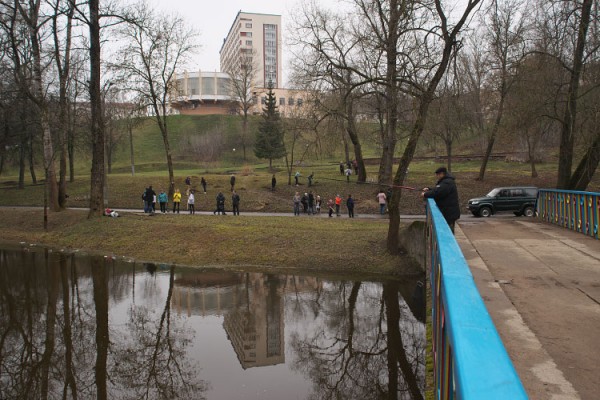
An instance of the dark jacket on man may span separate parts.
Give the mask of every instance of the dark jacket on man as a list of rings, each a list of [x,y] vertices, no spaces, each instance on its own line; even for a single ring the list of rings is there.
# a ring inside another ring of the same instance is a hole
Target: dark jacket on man
[[[149,186],[145,191],[145,195],[144,197],[145,201],[152,203],[153,201],[153,199],[156,194],[154,190],[153,191],[152,186]]]
[[[447,174],[439,180],[434,188],[429,190],[424,193],[424,198],[433,198],[445,219],[450,223],[455,221],[460,218],[460,208],[457,189],[454,176]]]

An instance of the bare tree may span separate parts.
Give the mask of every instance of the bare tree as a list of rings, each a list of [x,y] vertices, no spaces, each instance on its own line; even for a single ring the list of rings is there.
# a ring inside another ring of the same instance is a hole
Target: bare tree
[[[59,166],[59,176],[58,199],[59,206],[63,209],[66,205],[67,191],[67,158],[68,126],[69,108],[68,89],[70,74],[72,38],[73,20],[75,9],[75,3],[71,0],[54,0],[51,2],[52,12],[52,33],[54,45],[54,60],[59,82],[59,101],[58,124],[57,128],[58,134],[58,142],[60,151]],[[64,16],[64,22],[60,21]]]
[[[235,63],[230,64],[230,69],[226,71],[230,76],[230,89],[232,96],[237,102],[237,108],[242,117],[242,123],[241,142],[243,154],[243,160],[247,161],[246,151],[248,132],[248,124],[249,112],[257,100],[252,90],[255,88],[258,69],[258,63],[256,51],[250,51],[247,49],[241,49]]]
[[[575,138],[575,127],[577,115],[577,102],[579,95],[580,79],[586,60],[599,50],[597,44],[590,48],[586,46],[592,13],[593,0],[583,0],[579,2],[559,2],[552,0],[540,5],[542,14],[546,19],[540,24],[539,28],[542,34],[540,40],[542,51],[559,60],[567,72],[568,78],[568,83],[563,115],[561,119],[561,138],[560,143],[557,187],[565,189],[570,188]],[[596,19],[598,11],[596,6],[595,15]]]
[[[415,120],[393,181],[393,194],[389,205],[390,217],[387,241],[387,247],[390,252],[397,253],[398,247],[400,215],[399,204],[401,196],[400,186],[403,184],[408,172],[408,168],[413,158],[419,138],[424,128],[430,105],[438,85],[443,77],[454,54],[460,34],[471,14],[479,4],[481,0],[469,0],[465,6],[463,12],[458,14],[458,18],[454,24],[450,24],[448,18],[440,0],[435,0],[435,9],[433,15],[439,24],[431,29],[439,43],[439,48],[426,54],[432,58],[433,68],[418,86],[421,90],[416,93],[415,99],[418,105]]]
[[[112,64],[113,68],[121,74],[127,88],[137,93],[141,102],[151,109],[162,136],[165,150],[169,175],[169,198],[174,192],[174,174],[168,124],[169,96],[174,90],[176,70],[182,67],[187,57],[199,47],[195,42],[197,34],[194,30],[187,27],[182,17],[156,14],[145,2],[135,4],[127,17],[128,23],[124,24],[120,30],[120,34],[124,44],[119,53],[117,62]]]
[[[41,0],[23,1],[18,0],[10,1],[6,0],[1,3],[5,13],[2,19],[3,30],[7,34],[8,44],[7,49],[10,55],[15,80],[20,90],[33,106],[32,112],[29,117],[35,122],[42,138],[44,161],[44,168],[46,175],[44,197],[44,227],[47,227],[47,210],[46,206],[49,198],[51,209],[56,211],[60,209],[58,198],[58,187],[54,162],[54,151],[50,125],[47,94],[45,88],[44,75],[46,64],[44,57],[43,44],[45,32],[45,19],[40,14]]]
[[[316,100],[324,118],[329,117],[341,118],[344,122],[344,132],[342,136],[346,153],[346,161],[349,162],[346,133],[352,143],[354,152],[354,157],[358,166],[358,182],[366,182],[366,172],[360,139],[359,139],[356,121],[356,100],[361,96],[360,87],[363,83],[363,78],[354,72],[360,67],[356,64],[355,55],[361,50],[359,45],[362,38],[355,36],[348,27],[347,19],[342,15],[337,15],[332,12],[320,8],[314,3],[310,3],[302,8],[296,27],[296,36],[293,40],[293,45],[297,48],[295,56],[294,71],[294,80],[297,85],[331,94],[325,98],[329,101]]]
[[[452,171],[452,151],[454,142],[460,138],[464,125],[464,108],[462,104],[463,98],[459,80],[457,75],[458,71],[455,68],[453,72],[445,75],[443,85],[439,91],[438,98],[432,102],[432,106],[431,115],[428,119],[426,127],[434,136],[442,140],[445,145],[448,171]]]
[[[488,16],[487,26],[488,48],[490,53],[489,60],[492,73],[492,88],[490,92],[495,94],[498,100],[495,106],[495,117],[489,134],[487,147],[482,162],[477,180],[483,180],[488,161],[499,131],[504,112],[505,102],[515,78],[515,67],[524,53],[525,34],[526,26],[522,0],[506,0],[500,1],[494,0]]]

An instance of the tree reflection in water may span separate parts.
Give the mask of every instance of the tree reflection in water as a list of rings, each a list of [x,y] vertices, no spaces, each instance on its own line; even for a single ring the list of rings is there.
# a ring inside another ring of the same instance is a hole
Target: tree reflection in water
[[[121,394],[121,398],[142,399],[195,399],[202,398],[202,393],[207,390],[208,385],[197,377],[199,368],[186,359],[186,349],[191,343],[193,331],[186,329],[182,323],[178,325],[179,319],[173,320],[170,307],[174,283],[175,267],[171,266],[170,271],[168,292],[160,318],[156,320],[154,311],[144,306],[131,307],[128,329],[121,339],[115,352],[116,360],[112,374],[118,387],[127,388],[127,397]]]
[[[421,399],[424,388],[424,324],[416,319],[409,308],[420,309],[411,295],[415,282],[354,282],[326,281],[316,277],[220,271],[115,262],[109,259],[66,255],[42,250],[13,251],[0,249],[0,399],[196,399],[208,396],[231,399],[246,398],[259,392],[264,400],[290,397],[320,399]],[[200,378],[210,379],[213,387]]]
[[[313,325],[318,328],[295,332],[292,336],[292,346],[295,355],[294,368],[308,376],[314,385],[311,399],[422,399],[424,390],[425,342],[423,324],[415,319],[406,304],[400,299],[398,283],[389,281],[381,286],[362,282],[342,283],[336,287],[332,285],[327,289],[312,294],[313,298],[304,299],[305,307],[315,313],[315,302],[320,306],[318,314],[324,321]],[[299,313],[302,307],[295,305],[294,310]]]
[[[131,307],[127,329],[109,333],[109,284],[117,283],[121,290],[132,291],[135,273],[116,275],[109,261],[96,257],[84,258],[43,251],[20,251],[0,250],[0,399],[102,399],[115,398],[124,399],[201,398],[208,385],[198,378],[199,369],[187,358],[186,349],[193,337],[192,332],[184,327],[183,321],[172,317],[169,306],[173,285],[174,268],[170,272],[168,293],[161,313],[156,313],[148,307]],[[122,280],[130,280],[129,284],[123,284]]]

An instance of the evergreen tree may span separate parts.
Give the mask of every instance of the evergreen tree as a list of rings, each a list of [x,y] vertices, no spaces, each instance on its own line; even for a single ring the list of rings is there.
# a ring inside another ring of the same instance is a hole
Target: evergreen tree
[[[266,103],[262,113],[263,120],[260,122],[256,136],[254,151],[256,157],[264,159],[269,159],[269,167],[272,168],[272,159],[285,156],[286,152],[285,146],[283,142],[283,128],[281,122],[280,117],[276,103],[276,98],[273,92],[273,86],[271,81],[268,85],[268,90],[266,94]]]

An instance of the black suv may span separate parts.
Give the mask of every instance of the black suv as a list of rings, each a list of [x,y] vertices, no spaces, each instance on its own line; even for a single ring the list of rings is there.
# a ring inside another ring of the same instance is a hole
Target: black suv
[[[516,216],[520,216],[524,215],[528,217],[534,216],[538,190],[536,187],[501,187],[492,189],[485,197],[476,198],[468,200],[468,208],[475,216],[488,217],[498,212],[507,211],[512,211]]]

